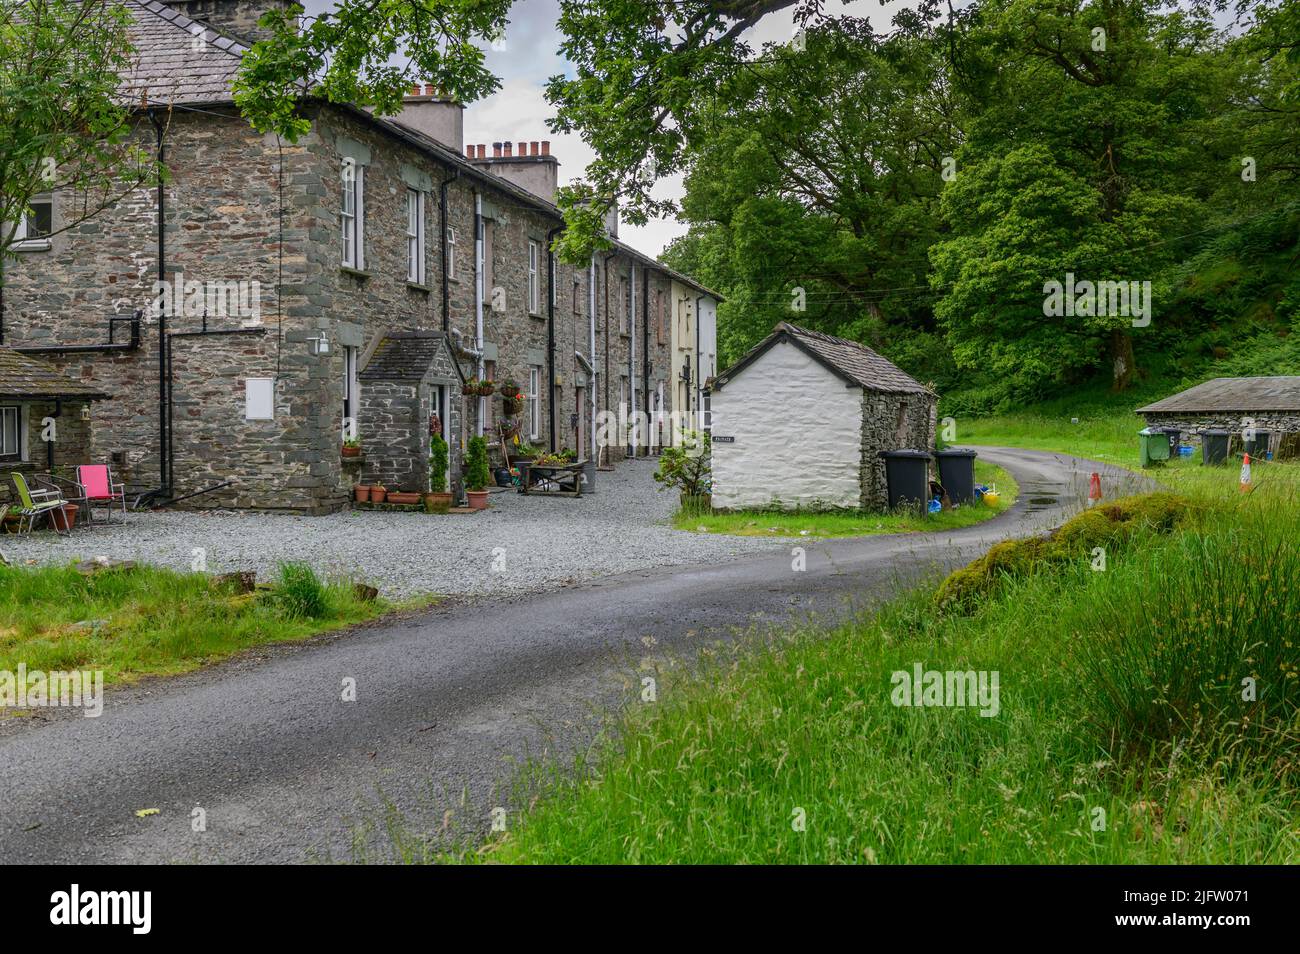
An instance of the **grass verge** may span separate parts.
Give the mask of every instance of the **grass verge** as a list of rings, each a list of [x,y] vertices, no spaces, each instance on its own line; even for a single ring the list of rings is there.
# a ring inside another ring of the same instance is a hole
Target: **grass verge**
[[[206,575],[146,566],[83,575],[72,567],[0,567],[0,670],[15,671],[21,661],[30,670],[102,669],[107,683],[143,676],[184,672],[255,646],[298,640],[323,632],[372,619],[395,608],[383,600],[365,601],[356,594],[350,581],[321,582],[309,568],[293,564],[282,567],[281,579],[275,586],[241,594]]]
[[[1138,529],[1099,572],[1086,557],[1012,579],[972,611],[938,612],[932,586],[908,594],[867,619],[826,632],[805,628],[759,645],[717,646],[696,666],[661,673],[657,704],[635,707],[607,740],[579,759],[575,770],[535,769],[544,796],[513,827],[464,859],[530,863],[1282,863],[1300,861],[1300,547],[1300,500],[1293,481],[1277,479],[1248,496],[1205,485],[1198,494],[1213,506],[1191,508],[1184,524],[1170,534]],[[998,699],[992,706],[899,706],[894,675],[918,668],[999,675]]]
[[[1019,487],[1009,473],[996,465],[976,459],[975,464],[976,483],[996,486],[1001,500],[994,506],[979,504],[962,506],[933,515],[921,515],[910,512],[867,514],[852,512],[823,512],[767,510],[698,514],[679,512],[672,518],[675,529],[697,532],[744,536],[806,536],[816,538],[841,537],[910,532],[930,532],[956,529],[982,522],[1008,509],[1015,502]]]

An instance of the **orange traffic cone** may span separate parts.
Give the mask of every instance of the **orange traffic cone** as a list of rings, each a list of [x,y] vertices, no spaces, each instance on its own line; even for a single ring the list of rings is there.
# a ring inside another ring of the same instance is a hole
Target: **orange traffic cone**
[[[1249,493],[1253,488],[1251,480],[1251,463],[1249,454],[1243,455],[1243,463],[1240,475],[1240,479],[1239,488],[1242,493]]]
[[[1093,472],[1090,477],[1088,501],[1089,508],[1102,500],[1102,493],[1099,473]]]

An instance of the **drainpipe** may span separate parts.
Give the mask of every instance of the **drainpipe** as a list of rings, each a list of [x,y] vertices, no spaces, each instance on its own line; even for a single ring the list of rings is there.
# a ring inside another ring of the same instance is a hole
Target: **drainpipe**
[[[637,406],[637,394],[635,370],[636,366],[636,339],[637,335],[635,305],[636,300],[635,261],[629,261],[629,292],[627,303],[629,314],[629,353],[628,364],[630,389],[628,411],[629,417],[634,422],[630,433],[629,456],[636,457],[639,443],[639,429],[635,421],[634,412]]]
[[[484,291],[484,223],[482,215],[482,195],[476,188],[474,193],[475,209],[475,307],[477,366],[476,377],[481,380],[484,373],[484,317],[483,313]],[[477,399],[476,428],[476,436],[483,436],[484,398],[478,395]]]
[[[593,251],[589,265],[589,350],[591,370],[591,380],[589,384],[589,392],[591,413],[589,422],[591,435],[589,450],[593,460],[598,464],[599,454],[596,444],[597,434],[598,397],[596,388],[598,376],[597,371],[598,366],[596,350],[596,257]]]
[[[159,398],[159,452],[160,490],[169,496],[171,491],[171,474],[167,463],[170,458],[169,403],[169,387],[167,361],[166,332],[167,317],[165,308],[160,307],[158,315],[158,376]],[[166,279],[165,214],[165,196],[163,172],[165,161],[164,127],[156,111],[150,113],[150,118],[155,130],[157,158],[159,169],[157,187],[157,282],[165,285]]]
[[[448,335],[450,330],[449,309],[449,287],[448,282],[449,260],[449,251],[447,243],[447,210],[448,188],[452,182],[459,178],[461,172],[456,168],[451,175],[440,183],[440,190],[439,211],[440,215],[441,281],[442,328],[444,335]]]
[[[612,252],[605,256],[603,262],[604,284],[604,304],[605,308],[604,335],[605,344],[604,365],[606,372],[604,386],[604,403],[607,411],[610,407],[610,380],[613,375],[609,372],[610,366],[610,313],[609,290],[609,265],[611,260],[618,253]]]
[[[549,447],[552,454],[557,450],[556,433],[557,410],[555,396],[555,339],[554,324],[555,320],[554,309],[556,297],[555,289],[556,271],[555,257],[550,247],[554,237],[564,230],[564,225],[549,230],[545,239],[548,253],[548,307],[547,330],[547,360],[549,424],[550,436]]]

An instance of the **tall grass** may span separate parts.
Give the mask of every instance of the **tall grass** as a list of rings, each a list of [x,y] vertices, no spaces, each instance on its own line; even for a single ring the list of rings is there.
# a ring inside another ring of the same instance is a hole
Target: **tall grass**
[[[1265,494],[1211,508],[1172,536],[1139,534],[1099,572],[1086,559],[1009,583],[972,615],[936,613],[929,588],[906,595],[869,618],[832,630],[778,634],[772,642],[713,649],[700,666],[664,669],[655,705],[635,704],[625,721],[570,772],[539,766],[532,780],[546,795],[512,832],[469,857],[518,862],[1249,863],[1299,861],[1295,671],[1300,612],[1299,500],[1291,493]],[[891,703],[891,673],[920,664],[927,670],[998,671],[1001,711],[987,719],[971,708],[905,708]],[[1256,702],[1241,700],[1241,678],[1259,683]]]

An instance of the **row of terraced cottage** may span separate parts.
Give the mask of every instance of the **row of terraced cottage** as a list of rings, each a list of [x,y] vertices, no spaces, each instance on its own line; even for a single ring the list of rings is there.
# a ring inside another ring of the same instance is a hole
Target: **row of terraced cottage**
[[[344,506],[356,481],[379,480],[394,489],[426,490],[429,433],[441,430],[453,450],[453,490],[460,495],[461,456],[470,435],[496,436],[500,403],[461,394],[469,379],[515,380],[526,395],[522,436],[543,447],[592,457],[598,412],[626,407],[647,415],[634,446],[602,448],[602,465],[670,441],[670,411],[704,424],[708,397],[701,386],[715,372],[715,294],[618,240],[616,215],[609,222],[612,246],[578,269],[557,262],[548,250],[563,221],[553,202],[559,166],[546,141],[463,144],[463,107],[416,88],[392,119],[321,101],[308,107],[313,130],[295,145],[258,133],[237,115],[229,90],[265,0],[130,0],[137,61],[123,80],[123,93],[138,105],[140,142],[160,156],[168,172],[162,182],[135,189],[110,210],[60,233],[71,197],[55,192],[34,202],[5,275],[0,311],[0,349],[56,367],[67,387],[0,396],[6,429],[0,468],[43,470],[92,461],[110,462],[131,491],[172,499],[204,491],[193,504],[325,512]],[[354,422],[364,456],[355,464],[342,458],[340,443]],[[66,422],[53,445],[40,443],[41,422],[51,415]],[[159,302],[157,281],[174,290]]]

